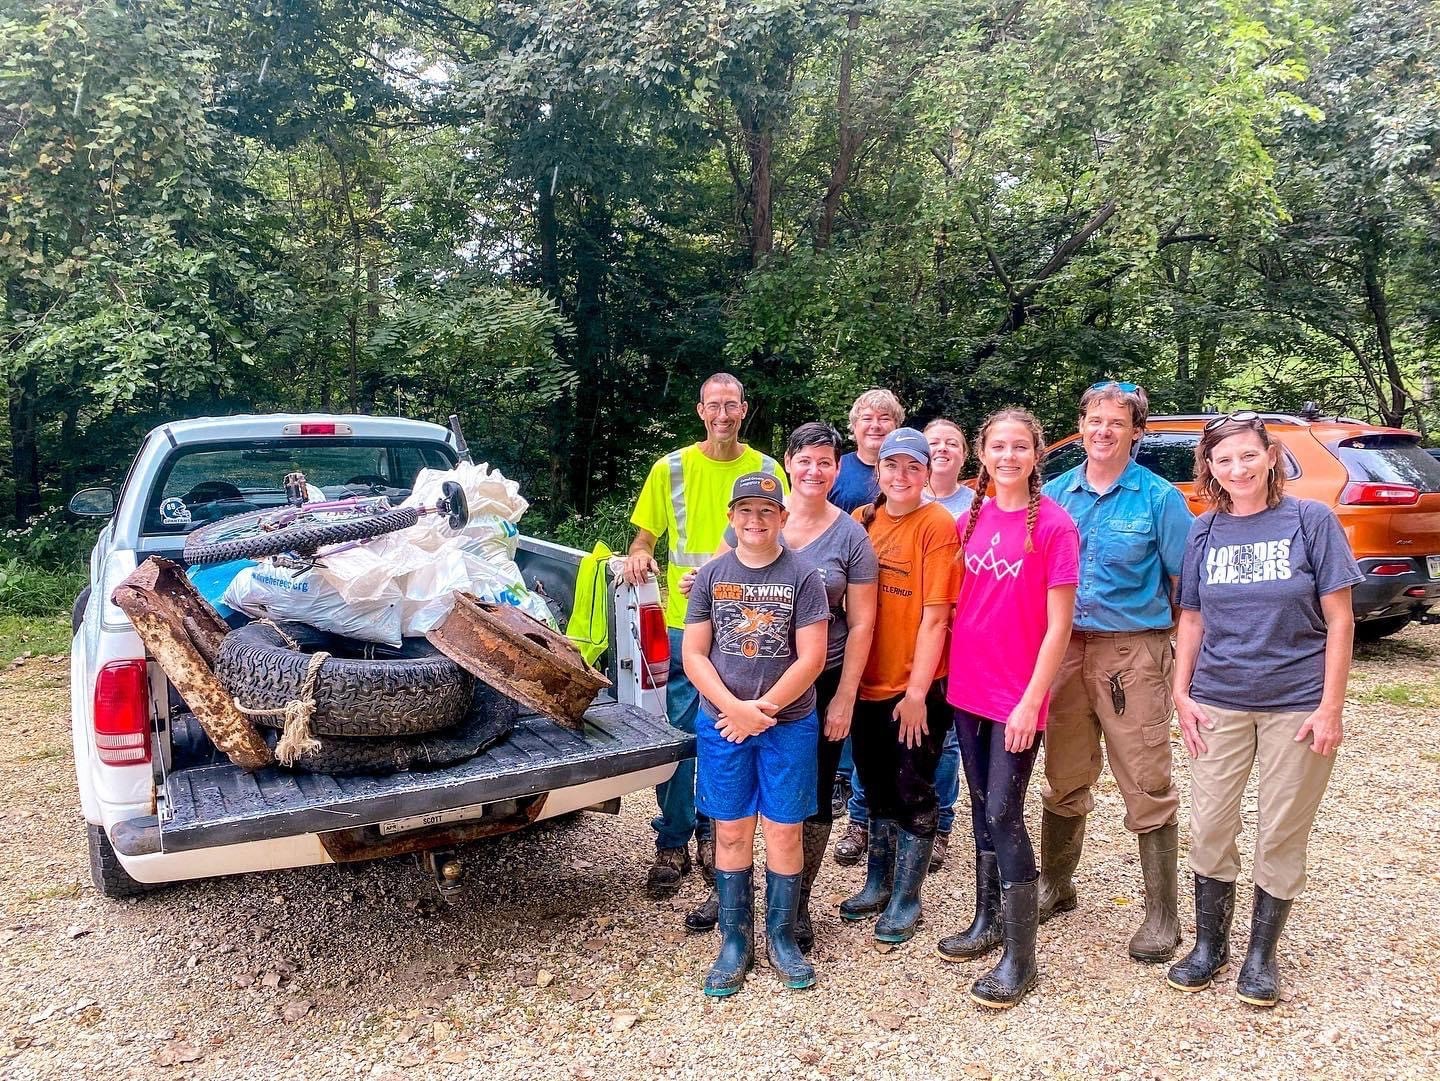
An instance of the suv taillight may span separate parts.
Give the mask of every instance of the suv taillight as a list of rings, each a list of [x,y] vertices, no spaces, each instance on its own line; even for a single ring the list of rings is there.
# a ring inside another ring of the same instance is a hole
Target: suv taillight
[[[1420,490],[1410,485],[1363,482],[1349,483],[1342,492],[1339,503],[1346,505],[1376,506],[1383,505],[1401,506],[1417,504]]]
[[[642,604],[639,609],[640,644],[644,662],[640,672],[642,689],[655,689],[667,685],[671,654],[664,610],[657,604]]]
[[[1377,564],[1369,569],[1368,573],[1377,576],[1397,576],[1411,573],[1415,569],[1409,561],[1397,561]]]
[[[97,754],[102,763],[114,766],[139,764],[150,761],[148,690],[145,660],[123,660],[109,663],[101,669],[96,684],[93,703],[93,722]]]

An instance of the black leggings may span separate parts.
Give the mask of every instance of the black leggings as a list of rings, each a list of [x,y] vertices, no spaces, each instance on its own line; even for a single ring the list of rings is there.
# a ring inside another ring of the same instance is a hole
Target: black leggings
[[[824,731],[826,712],[838,689],[842,666],[837,665],[822,672],[815,682],[816,698],[816,707],[820,723],[820,731],[817,742],[817,766],[816,813],[808,818],[807,823],[833,824],[832,795],[839,762],[844,744],[844,740],[833,741],[826,738]]]
[[[1029,882],[1037,877],[1035,857],[1024,819],[1026,793],[1041,741],[1039,733],[1028,750],[1013,753],[1005,750],[1005,725],[958,709],[954,713],[955,725],[970,796],[972,823],[978,851],[994,851],[1002,880],[1011,883]]]
[[[899,725],[892,715],[901,695],[881,701],[857,701],[851,735],[853,755],[867,799],[872,826],[877,819],[895,820],[903,830],[920,837],[931,837],[936,833],[939,811],[934,781],[941,750],[951,723],[951,710],[945,700],[945,679],[934,680],[925,700],[928,731],[917,747],[906,747],[899,739]]]

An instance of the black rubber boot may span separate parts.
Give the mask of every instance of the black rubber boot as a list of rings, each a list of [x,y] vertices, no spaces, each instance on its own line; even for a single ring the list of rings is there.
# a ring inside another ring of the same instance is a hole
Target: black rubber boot
[[[998,1009],[1009,1008],[1019,1003],[1035,983],[1038,975],[1035,946],[1038,923],[1038,879],[1025,883],[1003,883],[1001,900],[1003,935],[1003,953],[997,965],[973,984],[970,993],[972,999],[980,1005]]]
[[[893,887],[889,902],[877,921],[873,935],[877,941],[889,943],[903,943],[913,937],[921,917],[922,908],[920,894],[929,868],[934,838],[917,836],[896,826],[895,831],[896,858]]]
[[[716,997],[728,996],[739,990],[754,960],[754,921],[753,868],[737,872],[715,871],[716,889],[719,899],[719,923],[722,933],[721,950],[704,983],[704,994]]]
[[[975,916],[970,926],[964,932],[941,939],[937,946],[937,954],[944,959],[954,961],[975,959],[989,953],[1002,944],[1001,915],[1001,887],[996,855],[992,852],[978,852],[976,856]]]
[[[795,939],[802,953],[808,953],[813,943],[814,935],[809,907],[812,890],[822,864],[832,829],[832,823],[806,821],[802,829],[803,868],[795,928]]]
[[[714,865],[715,847],[713,838],[697,839],[697,857],[702,877],[709,887],[707,894],[701,904],[687,913],[683,920],[686,931],[690,933],[705,933],[717,927],[719,911],[719,901],[715,886],[715,869]]]
[[[1236,984],[1236,992],[1241,1001],[1257,1006],[1272,1007],[1278,1002],[1280,985],[1276,949],[1294,901],[1274,898],[1257,885],[1254,889],[1251,932],[1249,947]]]
[[[870,825],[866,882],[860,893],[842,901],[838,909],[843,919],[854,921],[882,912],[890,900],[895,873],[895,843],[896,823],[888,820],[873,820]]]
[[[766,867],[766,928],[768,960],[786,988],[801,989],[813,986],[815,982],[815,970],[806,960],[795,939],[795,924],[803,874],[782,875]]]
[[[1177,861],[1178,857],[1178,825],[1173,822],[1156,830],[1138,836],[1141,867],[1144,881],[1145,918],[1129,942],[1129,954],[1133,959],[1148,963],[1166,962],[1172,958],[1181,938],[1178,915]]]
[[[1078,904],[1073,876],[1079,862],[1083,846],[1086,816],[1064,817],[1044,809],[1042,813],[1040,883],[1038,891],[1039,919],[1042,923],[1060,913],[1074,910]]]
[[[1229,941],[1234,912],[1236,884],[1195,874],[1196,941],[1192,951],[1169,969],[1166,980],[1170,986],[1186,992],[1197,992],[1210,987],[1216,975],[1229,963]]]

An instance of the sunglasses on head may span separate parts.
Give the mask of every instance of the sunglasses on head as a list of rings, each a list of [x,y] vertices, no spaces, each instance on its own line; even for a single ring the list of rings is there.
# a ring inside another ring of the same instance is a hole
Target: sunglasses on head
[[[1207,422],[1204,426],[1204,432],[1210,432],[1230,422],[1249,423],[1259,422],[1263,429],[1263,425],[1260,414],[1252,410],[1242,410],[1226,414],[1222,414]]]
[[[1091,385],[1090,390],[1099,390],[1113,386],[1123,392],[1132,394],[1138,392],[1140,389],[1139,385],[1131,382],[1122,382],[1114,380],[1102,380]]]

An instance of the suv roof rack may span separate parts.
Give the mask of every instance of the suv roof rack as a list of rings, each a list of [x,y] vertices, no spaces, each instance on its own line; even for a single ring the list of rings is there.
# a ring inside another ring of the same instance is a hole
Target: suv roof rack
[[[1150,414],[1148,421],[1174,421],[1178,420],[1191,421],[1212,421],[1222,414],[1216,412],[1205,412],[1201,413],[1171,414]],[[1259,416],[1263,421],[1270,422],[1303,425],[1311,422],[1300,416],[1293,414],[1273,412],[1259,412]]]

